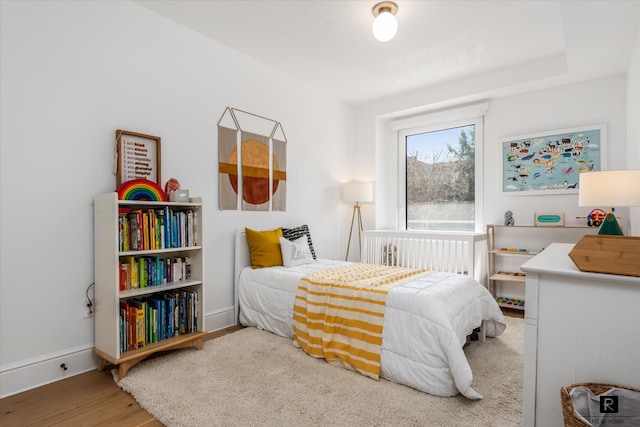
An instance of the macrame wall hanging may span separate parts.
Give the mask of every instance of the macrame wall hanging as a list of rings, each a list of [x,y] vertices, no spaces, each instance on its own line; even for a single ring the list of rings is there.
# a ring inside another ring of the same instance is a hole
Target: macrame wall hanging
[[[240,110],[227,107],[218,123],[219,198],[219,210],[276,211],[286,211],[286,138],[279,122]]]

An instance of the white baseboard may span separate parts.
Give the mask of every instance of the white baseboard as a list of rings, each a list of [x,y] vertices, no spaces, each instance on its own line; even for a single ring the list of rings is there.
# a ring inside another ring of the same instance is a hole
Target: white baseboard
[[[80,374],[96,368],[99,360],[92,352],[92,347],[86,348],[76,348],[64,350],[55,354],[51,354],[14,364],[10,366],[3,366],[0,372],[0,398],[2,398],[41,386]],[[60,366],[64,364],[66,371]]]
[[[207,313],[205,317],[205,330],[208,332],[213,332],[229,327],[236,325],[237,323],[234,307],[233,306],[229,307],[225,307],[216,311]]]
[[[93,347],[78,347],[64,350],[60,352],[39,357],[0,367],[0,398],[6,397],[51,383],[96,369],[98,365],[98,358],[92,351]],[[205,314],[205,329],[210,333],[236,324],[234,311],[234,307],[229,307]],[[62,368],[63,363],[67,370]]]

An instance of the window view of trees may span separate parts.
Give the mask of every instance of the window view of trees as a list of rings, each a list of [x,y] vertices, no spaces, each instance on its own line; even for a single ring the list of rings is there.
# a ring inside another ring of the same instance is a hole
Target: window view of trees
[[[475,126],[470,125],[406,136],[406,181],[407,229],[446,230],[474,230],[475,172]]]

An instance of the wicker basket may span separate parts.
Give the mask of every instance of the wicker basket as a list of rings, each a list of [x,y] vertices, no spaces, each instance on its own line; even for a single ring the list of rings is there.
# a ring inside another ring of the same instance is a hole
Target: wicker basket
[[[581,419],[575,414],[573,404],[570,396],[570,392],[574,387],[583,386],[587,388],[596,395],[603,393],[612,388],[616,388],[630,390],[640,392],[640,390],[632,387],[611,384],[591,383],[578,383],[567,387],[561,387],[561,401],[565,427],[592,427],[592,424],[586,422]]]

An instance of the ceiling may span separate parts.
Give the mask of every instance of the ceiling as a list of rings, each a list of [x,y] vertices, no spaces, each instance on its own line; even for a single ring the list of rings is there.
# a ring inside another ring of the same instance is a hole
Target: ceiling
[[[626,72],[638,30],[640,0],[578,1],[471,0],[417,1],[397,0],[399,29],[395,38],[385,43],[375,40],[371,31],[373,16],[371,10],[376,1],[290,0],[280,1],[256,0],[133,0],[141,5],[263,63],[346,103],[357,105],[400,94],[467,79],[496,79],[506,86],[518,86],[522,91],[529,85],[554,85]]]

